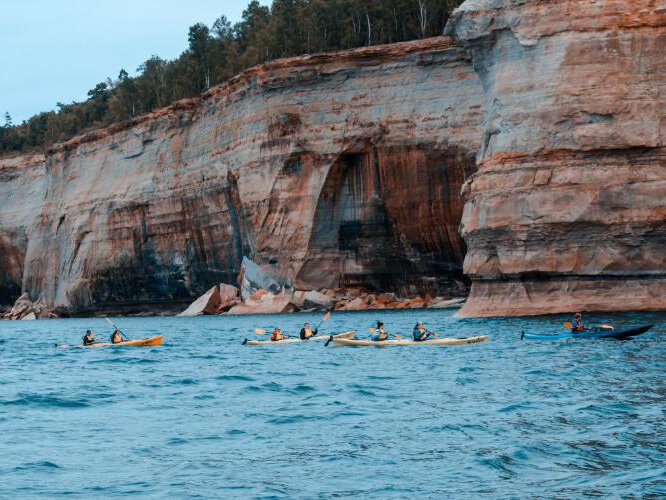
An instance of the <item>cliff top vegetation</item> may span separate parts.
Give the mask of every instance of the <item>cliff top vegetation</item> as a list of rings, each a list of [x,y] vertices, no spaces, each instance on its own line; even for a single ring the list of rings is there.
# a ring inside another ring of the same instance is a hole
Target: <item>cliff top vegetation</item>
[[[138,76],[132,77],[122,68],[115,79],[109,77],[89,91],[87,101],[57,104],[57,110],[39,113],[19,124],[13,124],[11,116],[5,112],[4,125],[0,126],[0,155],[44,150],[55,143],[64,141],[87,129],[108,126],[163,107],[181,99],[196,96],[247,68],[279,58],[411,40],[440,35],[452,11],[463,0],[273,0],[271,7],[263,6],[256,0],[252,0],[243,13],[241,21],[233,25],[222,15],[210,27],[201,22],[191,26],[187,36],[188,47],[178,58],[168,61],[154,54],[137,68]]]

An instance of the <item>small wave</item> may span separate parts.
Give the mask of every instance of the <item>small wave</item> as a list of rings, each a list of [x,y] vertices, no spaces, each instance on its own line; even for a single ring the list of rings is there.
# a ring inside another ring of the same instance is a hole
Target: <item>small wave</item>
[[[55,463],[48,461],[40,461],[38,462],[32,462],[19,465],[14,468],[14,472],[31,471],[51,471],[63,468]]]
[[[479,463],[487,467],[497,471],[505,478],[514,477],[518,474],[512,469],[515,462],[513,458],[505,454],[501,454],[492,457],[482,458],[478,460]],[[483,451],[479,454],[485,454]]]
[[[170,381],[170,385],[197,385],[199,382],[197,380],[189,378],[185,378],[183,379],[175,380],[171,382]]]
[[[52,396],[34,395],[26,395],[14,400],[6,401],[2,403],[3,405],[12,406],[48,407],[66,408],[83,408],[91,406],[84,401],[78,400],[72,400],[60,398]]]
[[[226,435],[233,436],[246,435],[247,433],[248,432],[238,429],[231,429],[226,432]]]
[[[292,415],[288,416],[277,417],[269,420],[268,423],[281,425],[286,424],[290,424],[303,422],[311,420],[318,417],[299,415]]]
[[[239,375],[222,375],[217,377],[216,376],[215,380],[222,381],[249,381],[247,382],[255,381],[255,379],[251,377],[247,376]]]
[[[283,386],[274,382],[270,382],[259,386],[254,385],[246,387],[243,391],[250,392],[283,392],[284,390]]]
[[[312,392],[316,391],[316,389],[310,386],[302,384],[300,384],[290,389],[290,392],[295,393],[305,393]]]

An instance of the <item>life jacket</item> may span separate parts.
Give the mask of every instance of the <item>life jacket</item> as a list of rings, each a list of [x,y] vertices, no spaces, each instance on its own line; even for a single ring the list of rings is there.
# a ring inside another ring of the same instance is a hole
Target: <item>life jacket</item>
[[[373,338],[374,341],[379,341],[388,340],[388,334],[383,330],[378,330],[377,333]]]
[[[271,341],[278,341],[283,339],[284,338],[281,332],[273,331],[270,338]]]
[[[83,344],[86,345],[90,345],[94,344],[94,337],[90,337],[89,339],[88,335],[85,335],[83,338]]]
[[[429,336],[428,332],[424,330],[422,331],[415,327],[413,331],[413,339],[416,341],[423,341],[427,340]]]
[[[584,327],[578,320],[574,320],[572,330],[575,331],[579,332],[584,331]]]

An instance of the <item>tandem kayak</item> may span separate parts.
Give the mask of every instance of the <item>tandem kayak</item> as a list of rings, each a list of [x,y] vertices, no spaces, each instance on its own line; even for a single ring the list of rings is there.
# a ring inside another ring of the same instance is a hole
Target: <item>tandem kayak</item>
[[[118,343],[97,343],[89,345],[75,345],[57,344],[56,347],[63,348],[88,348],[111,347],[137,347],[158,346],[163,344],[163,336],[157,336],[151,338],[125,341]]]
[[[566,332],[555,334],[539,334],[521,333],[521,339],[534,340],[556,340],[573,338],[574,339],[605,339],[626,340],[644,333],[650,330],[654,325],[651,324],[625,330],[614,330],[597,328],[585,331],[581,333]]]
[[[310,337],[308,340],[302,340],[299,338],[290,338],[278,341],[269,341],[249,340],[245,339],[242,345],[251,345],[255,346],[260,345],[276,345],[295,344],[306,343],[316,341],[327,341],[331,339],[351,339],[355,336],[355,331],[350,331],[332,335]]]
[[[363,347],[369,346],[376,347],[403,346],[449,346],[471,344],[483,342],[489,340],[489,336],[477,336],[466,338],[450,338],[432,339],[420,342],[407,339],[400,339],[380,341],[376,341],[369,339],[357,339],[359,340],[340,338],[333,338],[334,346]]]

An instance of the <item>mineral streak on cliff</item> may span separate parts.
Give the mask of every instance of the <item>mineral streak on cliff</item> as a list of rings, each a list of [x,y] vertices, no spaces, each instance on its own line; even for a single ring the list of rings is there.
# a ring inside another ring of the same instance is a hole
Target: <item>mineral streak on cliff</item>
[[[16,200],[11,213],[0,214],[0,243],[3,257],[3,294],[17,296],[19,284],[34,299],[80,312],[104,309],[125,312],[149,309],[178,309],[218,283],[236,283],[243,254],[272,269],[283,280],[303,289],[353,285],[385,290],[458,294],[466,290],[461,270],[465,247],[456,230],[462,213],[461,186],[475,170],[475,154],[480,146],[483,90],[467,54],[446,36],[432,39],[338,53],[280,60],[252,69],[196,99],[185,101],[128,123],[93,132],[52,148],[44,160],[2,161],[0,174],[10,180],[0,188],[3,202]]]
[[[463,219],[463,234],[469,248],[464,267],[473,280],[471,294],[462,315],[480,316],[552,313],[575,310],[650,310],[666,308],[666,65],[666,3],[652,0],[622,1],[618,0],[522,1],[468,0],[454,15],[447,29],[472,56],[485,91],[484,137],[478,159],[479,171],[465,188],[467,199]]]

